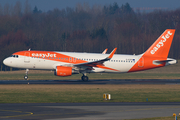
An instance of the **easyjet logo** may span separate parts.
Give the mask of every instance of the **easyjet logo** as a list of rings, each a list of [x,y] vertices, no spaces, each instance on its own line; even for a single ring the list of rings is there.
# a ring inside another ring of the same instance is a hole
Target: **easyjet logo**
[[[48,53],[44,54],[45,53],[32,53],[32,56],[35,57],[56,57],[56,54],[52,54]]]
[[[157,52],[155,51],[159,51],[157,50],[162,47],[163,45],[164,47],[164,44],[166,41],[173,33],[172,34],[169,30],[167,33],[167,34],[162,36],[160,42],[159,40],[159,44],[158,42],[155,47],[150,51],[151,54],[155,54]]]

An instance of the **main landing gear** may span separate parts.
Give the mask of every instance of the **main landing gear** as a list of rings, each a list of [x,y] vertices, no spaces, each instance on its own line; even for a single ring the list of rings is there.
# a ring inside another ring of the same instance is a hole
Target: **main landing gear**
[[[82,81],[88,81],[88,75],[87,77],[85,72],[82,77],[81,76]]]
[[[28,73],[29,69],[26,69],[25,75],[26,74],[24,77],[25,80],[28,80]]]

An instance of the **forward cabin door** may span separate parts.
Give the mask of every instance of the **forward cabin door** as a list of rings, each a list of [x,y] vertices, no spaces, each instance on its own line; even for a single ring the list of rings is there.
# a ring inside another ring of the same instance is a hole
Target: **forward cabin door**
[[[29,52],[25,52],[24,62],[26,63],[30,63],[30,53]]]

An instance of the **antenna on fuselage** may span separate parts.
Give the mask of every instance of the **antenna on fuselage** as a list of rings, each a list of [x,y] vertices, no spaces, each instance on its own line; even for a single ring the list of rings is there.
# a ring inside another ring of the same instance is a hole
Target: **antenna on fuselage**
[[[30,47],[28,51],[32,50],[31,49]]]

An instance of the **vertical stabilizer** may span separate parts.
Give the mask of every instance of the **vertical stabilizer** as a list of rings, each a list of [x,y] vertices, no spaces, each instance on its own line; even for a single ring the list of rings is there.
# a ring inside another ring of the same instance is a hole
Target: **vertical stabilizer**
[[[162,35],[153,43],[149,49],[145,52],[143,56],[159,57],[163,58],[167,58],[168,56],[172,41],[175,33],[175,29],[166,29]]]

